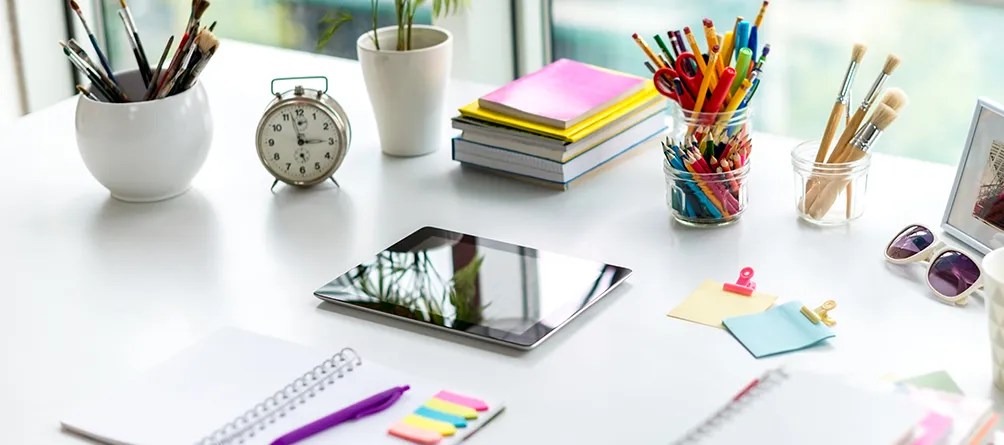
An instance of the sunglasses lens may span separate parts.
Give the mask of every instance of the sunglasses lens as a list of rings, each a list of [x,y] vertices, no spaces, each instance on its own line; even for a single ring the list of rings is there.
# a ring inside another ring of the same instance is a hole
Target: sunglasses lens
[[[967,256],[957,251],[948,251],[937,257],[933,262],[929,270],[928,279],[932,287],[940,293],[948,297],[956,297],[969,290],[980,277],[980,270],[977,264]]]
[[[909,258],[916,255],[934,243],[934,234],[924,226],[913,225],[909,227],[899,234],[887,248],[887,254],[890,258],[899,260]]]

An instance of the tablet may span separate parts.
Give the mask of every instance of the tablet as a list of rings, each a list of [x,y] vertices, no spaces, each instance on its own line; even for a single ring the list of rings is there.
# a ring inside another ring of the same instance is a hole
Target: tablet
[[[315,291],[317,297],[327,302],[412,322],[466,336],[525,350],[534,348],[620,284],[632,273],[630,269],[431,227],[425,226]]]

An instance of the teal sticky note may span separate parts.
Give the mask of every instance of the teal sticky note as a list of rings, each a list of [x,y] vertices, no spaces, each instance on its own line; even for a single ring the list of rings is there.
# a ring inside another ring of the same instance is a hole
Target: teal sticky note
[[[422,406],[415,411],[415,414],[433,420],[449,423],[458,428],[463,428],[467,426],[467,421],[465,418],[445,413]]]
[[[814,324],[800,311],[803,306],[801,302],[794,301],[772,308],[762,313],[724,319],[723,324],[744,347],[756,358],[804,349],[818,344],[836,335],[829,327],[822,323]]]

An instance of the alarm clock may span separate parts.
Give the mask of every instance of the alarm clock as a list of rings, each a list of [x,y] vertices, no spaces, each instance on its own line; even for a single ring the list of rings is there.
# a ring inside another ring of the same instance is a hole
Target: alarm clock
[[[322,76],[273,79],[272,84],[272,100],[268,105],[257,127],[256,140],[257,153],[264,167],[275,179],[272,188],[280,181],[297,187],[309,187],[329,179],[338,185],[333,176],[344,160],[351,142],[351,129],[347,115],[339,104],[327,94],[329,80]],[[279,94],[276,90],[276,81],[324,79],[324,90],[316,90],[297,85],[291,90]]]

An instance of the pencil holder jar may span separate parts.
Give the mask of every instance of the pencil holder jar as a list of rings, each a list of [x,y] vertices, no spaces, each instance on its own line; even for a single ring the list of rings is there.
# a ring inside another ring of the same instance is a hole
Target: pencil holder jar
[[[799,217],[806,221],[817,225],[828,226],[845,224],[861,216],[864,212],[871,155],[867,153],[855,160],[843,163],[834,163],[816,162],[820,140],[801,143],[794,148],[791,155],[794,172],[796,209]]]
[[[752,134],[752,111],[750,107],[743,108],[732,112],[695,112],[685,109],[675,102],[671,102],[667,110],[671,122],[669,135],[677,141],[696,140],[700,142],[707,137],[717,143],[727,143],[731,139],[749,141]]]
[[[686,170],[678,168],[680,164],[673,160],[668,159],[662,163],[666,182],[666,203],[674,219],[684,225],[695,227],[714,227],[728,225],[738,221],[748,205],[748,188],[747,181],[750,169],[750,164],[726,172],[716,173],[697,173],[693,166]]]
[[[207,94],[200,81],[182,93],[151,101],[124,103],[103,102],[81,95],[78,99],[75,122],[77,144],[85,165],[95,179],[111,192],[116,199],[129,202],[151,202],[175,197],[188,190],[193,179],[205,162],[212,140],[213,126]],[[134,70],[115,74],[118,82],[128,97],[143,97],[146,89],[140,73]]]

